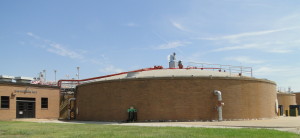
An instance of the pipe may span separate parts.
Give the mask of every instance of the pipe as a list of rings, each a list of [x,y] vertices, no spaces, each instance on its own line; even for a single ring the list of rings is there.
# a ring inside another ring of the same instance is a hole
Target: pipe
[[[57,82],[57,86],[60,87],[61,87],[62,82],[77,82],[78,84],[83,81],[87,81],[92,80],[105,78],[115,76],[126,74],[130,72],[140,72],[144,71],[159,70],[164,68],[160,66],[156,66],[153,68],[147,68],[131,71],[127,72],[123,72],[114,74],[108,75],[97,77],[85,79],[77,80],[60,80]],[[211,70],[218,69],[222,69],[220,68],[183,68],[186,69],[202,69],[200,70],[207,69],[213,69]],[[170,69],[179,69],[177,68],[167,68]]]
[[[223,120],[222,115],[222,105],[225,103],[222,103],[222,96],[220,91],[216,90],[214,90],[214,94],[218,96],[218,104],[217,108],[218,112],[218,120],[221,121]]]
[[[79,85],[79,82],[83,81],[87,81],[92,80],[105,78],[114,76],[121,75],[129,73],[129,72],[120,72],[122,73],[118,73],[104,76],[97,77],[85,79],[79,80],[59,80],[57,84],[60,88],[61,87],[61,83],[64,81],[78,82]],[[131,71],[130,72],[139,72],[153,70],[163,69],[161,68],[157,67],[159,68],[147,68]]]
[[[68,101],[68,106],[72,105],[71,104],[71,101],[75,101],[77,99],[75,98],[70,98]],[[70,116],[71,110],[72,109],[68,108],[68,120],[72,119],[71,118]]]
[[[214,90],[214,94],[218,96],[218,101],[222,101],[222,96],[220,91],[216,90]]]

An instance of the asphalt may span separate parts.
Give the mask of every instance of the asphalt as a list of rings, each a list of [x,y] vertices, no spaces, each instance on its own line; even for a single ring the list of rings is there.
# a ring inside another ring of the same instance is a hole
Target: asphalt
[[[50,123],[63,123],[84,124],[94,124],[111,125],[132,126],[139,126],[160,127],[192,127],[213,128],[247,128],[268,129],[272,129],[282,131],[292,132],[300,135],[300,117],[279,117],[274,119],[254,120],[236,121],[206,122],[138,122],[132,123],[110,122],[88,121],[73,121],[75,120],[69,121],[58,120],[40,119],[14,119],[14,121],[27,121],[31,122]]]

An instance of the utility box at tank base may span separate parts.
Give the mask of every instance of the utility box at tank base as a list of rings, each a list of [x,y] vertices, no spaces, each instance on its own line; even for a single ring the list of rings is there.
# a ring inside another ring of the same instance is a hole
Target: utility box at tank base
[[[290,108],[290,116],[296,116],[300,115],[300,110],[299,112],[300,106],[300,105],[291,105],[289,106]]]

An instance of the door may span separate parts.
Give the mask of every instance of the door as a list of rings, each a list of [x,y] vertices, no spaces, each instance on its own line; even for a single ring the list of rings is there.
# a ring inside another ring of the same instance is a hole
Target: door
[[[17,100],[16,109],[17,107],[16,113],[16,117],[19,118],[35,118],[35,100],[36,99],[32,98],[28,98],[28,99],[23,98],[22,100]],[[33,99],[34,99],[33,101],[32,99]]]

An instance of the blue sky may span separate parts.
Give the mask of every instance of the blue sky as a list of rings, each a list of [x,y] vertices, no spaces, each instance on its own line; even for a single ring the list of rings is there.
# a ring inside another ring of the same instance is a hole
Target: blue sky
[[[65,79],[67,74],[72,78],[76,78],[76,67],[80,66],[80,78],[86,78],[100,76],[112,73],[150,67],[154,65],[168,66],[167,56],[173,52],[177,53],[177,59],[182,59],[185,66],[190,62],[200,62],[253,67],[254,77],[265,78],[275,81],[281,89],[286,89],[290,86],[295,91],[300,91],[300,64],[299,60],[300,44],[300,1],[262,0],[224,0],[220,1],[190,0],[125,0],[87,0],[83,1],[75,0],[28,0],[24,1],[10,0],[1,0],[0,5],[0,64],[0,74],[16,76],[28,76],[35,77],[42,70],[47,70],[47,80],[54,80],[54,70],[57,70],[57,78]]]

